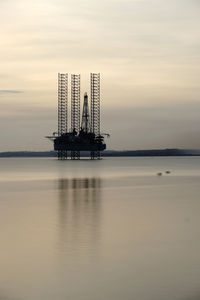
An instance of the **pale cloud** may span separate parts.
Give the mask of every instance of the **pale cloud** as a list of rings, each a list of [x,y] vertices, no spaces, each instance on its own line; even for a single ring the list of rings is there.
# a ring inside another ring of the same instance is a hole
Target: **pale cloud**
[[[22,93],[22,91],[16,90],[0,90],[0,94],[15,94]]]

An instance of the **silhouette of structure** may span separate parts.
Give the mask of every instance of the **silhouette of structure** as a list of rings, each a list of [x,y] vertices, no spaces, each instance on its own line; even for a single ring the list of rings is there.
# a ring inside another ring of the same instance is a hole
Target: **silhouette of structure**
[[[71,74],[71,126],[72,134],[75,136],[79,133],[80,129],[80,75]],[[80,150],[77,146],[77,149],[71,150],[71,159],[80,159]],[[66,141],[66,146],[69,145],[69,139],[64,141]]]
[[[80,83],[81,81],[80,74],[71,74],[71,128],[68,130],[68,122],[69,124],[68,115],[68,74],[58,74],[58,132],[54,133],[49,139],[53,140],[54,144],[54,150],[56,150],[58,154],[58,159],[65,160],[68,158],[68,152],[71,152],[71,160],[80,159],[80,151],[89,151],[91,159],[100,159],[101,157],[100,152],[106,149],[106,145],[104,142],[104,135],[110,136],[109,135],[100,133],[100,74],[92,73],[90,75],[90,107],[89,109],[88,96],[86,92],[84,95],[84,99],[82,117],[80,115]]]
[[[60,74],[59,72],[58,77],[58,136],[62,136],[64,134],[68,131],[68,113],[67,115],[68,109],[68,74]],[[67,154],[66,150],[63,149],[58,151],[58,158],[61,159],[67,156]]]

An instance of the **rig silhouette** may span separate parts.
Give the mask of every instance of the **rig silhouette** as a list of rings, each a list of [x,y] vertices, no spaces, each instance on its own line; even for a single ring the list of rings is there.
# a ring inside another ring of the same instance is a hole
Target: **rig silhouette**
[[[53,136],[46,137],[54,142],[54,150],[57,151],[59,160],[66,160],[68,157],[68,152],[71,152],[70,158],[74,160],[76,159],[80,159],[80,151],[89,151],[91,159],[101,159],[101,151],[106,150],[106,145],[104,142],[104,136],[109,137],[109,134],[101,134],[100,131],[100,73],[90,73],[90,107],[89,109],[88,97],[87,93],[84,94],[84,98],[82,114],[82,118],[80,120],[80,74],[71,74],[71,127],[68,131],[69,116],[68,111],[68,84],[69,78],[68,73],[62,74],[58,73],[58,131],[53,133]]]

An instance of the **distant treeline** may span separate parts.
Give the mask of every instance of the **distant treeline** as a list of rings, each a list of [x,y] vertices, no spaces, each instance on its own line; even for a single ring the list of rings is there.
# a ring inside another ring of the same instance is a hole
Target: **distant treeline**
[[[122,151],[108,150],[102,152],[102,156],[107,157],[128,157],[132,156],[135,157],[140,156],[138,157],[159,156],[200,156],[200,150],[195,150],[173,149],[156,149],[154,150],[130,150],[126,151],[126,150]],[[0,158],[19,157],[55,157],[57,156],[57,152],[53,151],[15,151],[11,152],[0,152]],[[84,157],[90,156],[90,152],[81,152],[81,156]]]

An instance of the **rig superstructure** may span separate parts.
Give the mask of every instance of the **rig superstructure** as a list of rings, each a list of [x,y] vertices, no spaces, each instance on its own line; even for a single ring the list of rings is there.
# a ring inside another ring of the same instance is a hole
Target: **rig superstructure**
[[[90,73],[90,108],[89,106],[87,93],[84,94],[84,98],[82,114],[82,119],[80,116],[81,107],[80,102],[81,98],[80,85],[80,74],[71,74],[71,128],[68,129],[69,118],[68,91],[68,86],[69,78],[68,73],[62,74],[58,73],[58,132],[54,132],[53,136],[46,137],[54,141],[54,150],[56,150],[58,154],[58,159],[65,160],[68,158],[68,153],[71,152],[70,159],[80,159],[80,151],[89,151],[91,159],[101,159],[101,151],[106,150],[106,145],[104,142],[104,135],[109,136],[109,134],[100,134],[100,73]]]

